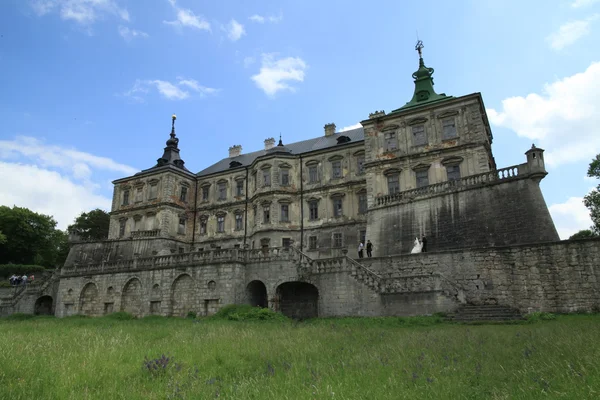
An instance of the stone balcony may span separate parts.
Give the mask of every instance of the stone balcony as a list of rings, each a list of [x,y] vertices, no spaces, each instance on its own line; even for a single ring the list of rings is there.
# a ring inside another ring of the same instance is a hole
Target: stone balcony
[[[158,237],[160,234],[160,229],[156,229],[152,230],[141,230],[133,231],[131,232],[131,236],[133,239],[146,238]]]

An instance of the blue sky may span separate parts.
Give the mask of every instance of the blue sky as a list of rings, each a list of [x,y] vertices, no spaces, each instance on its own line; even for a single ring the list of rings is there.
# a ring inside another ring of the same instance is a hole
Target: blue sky
[[[63,229],[82,211],[98,207],[109,209],[112,192],[110,181],[152,166],[161,154],[170,129],[170,114],[177,113],[177,132],[186,166],[196,172],[227,155],[229,145],[242,144],[244,153],[262,148],[264,139],[282,134],[285,143],[322,135],[324,123],[334,122],[339,130],[356,124],[372,111],[396,109],[412,98],[413,84],[411,75],[419,63],[414,47],[417,34],[425,42],[424,57],[427,65],[435,68],[436,91],[458,96],[481,91],[493,127],[493,150],[499,167],[522,163],[532,142],[545,149],[549,174],[542,183],[543,192],[562,237],[592,224],[580,198],[598,183],[585,177],[588,163],[600,150],[600,4],[599,0],[507,1],[494,0],[409,2],[405,1],[309,1],[81,0],[5,0],[0,3],[0,177],[0,204],[25,206],[54,216]]]

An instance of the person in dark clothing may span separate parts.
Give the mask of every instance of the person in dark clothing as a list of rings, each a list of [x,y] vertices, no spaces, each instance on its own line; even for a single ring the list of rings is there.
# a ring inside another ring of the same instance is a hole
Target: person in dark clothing
[[[363,258],[363,251],[364,245],[361,240],[361,242],[359,244],[358,248],[358,252],[359,258]]]
[[[421,252],[426,252],[427,250],[427,239],[425,235],[423,235],[422,238],[421,242],[422,244]]]
[[[367,253],[367,257],[370,258],[372,257],[372,252],[373,246],[369,239],[367,242],[366,249]]]

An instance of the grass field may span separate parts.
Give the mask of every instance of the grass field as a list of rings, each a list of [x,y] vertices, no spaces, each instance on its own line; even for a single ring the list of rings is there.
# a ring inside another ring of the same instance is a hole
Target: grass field
[[[600,398],[600,315],[559,316],[556,320],[516,325],[461,325],[441,323],[435,318],[324,319],[298,323],[287,321],[263,321],[251,322],[210,319],[149,318],[138,320],[120,320],[116,316],[92,319],[79,317],[60,319],[39,317],[22,321],[11,319],[0,320],[0,399],[208,399],[218,397],[232,399],[519,399],[540,398],[585,399]]]

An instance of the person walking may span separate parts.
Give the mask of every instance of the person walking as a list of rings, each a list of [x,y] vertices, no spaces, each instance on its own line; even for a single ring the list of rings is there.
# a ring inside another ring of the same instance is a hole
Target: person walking
[[[372,257],[372,252],[373,246],[370,240],[367,240],[366,249],[368,259]]]
[[[359,258],[363,259],[363,251],[364,245],[361,240],[360,244],[359,242],[358,250],[358,254]]]

